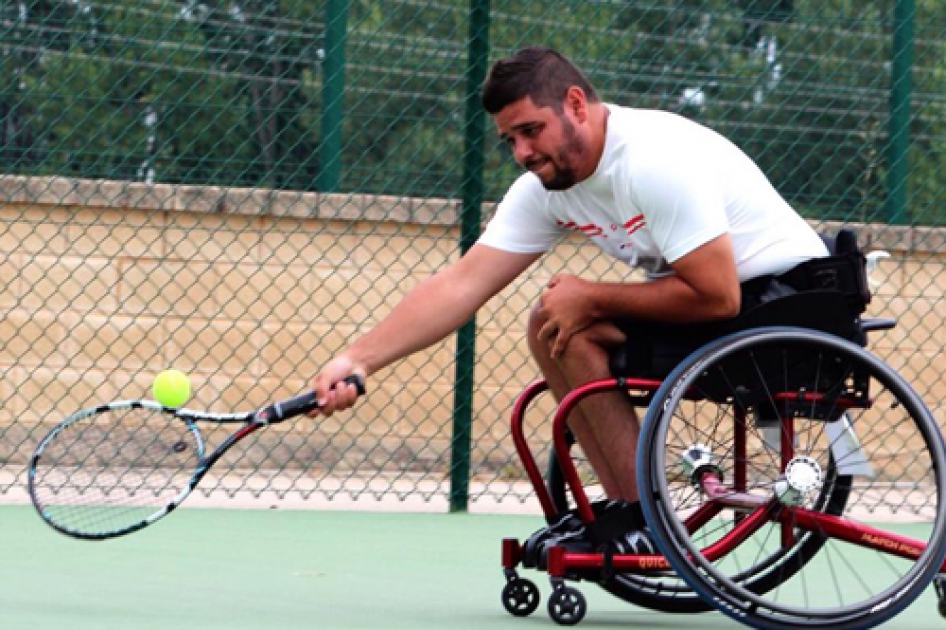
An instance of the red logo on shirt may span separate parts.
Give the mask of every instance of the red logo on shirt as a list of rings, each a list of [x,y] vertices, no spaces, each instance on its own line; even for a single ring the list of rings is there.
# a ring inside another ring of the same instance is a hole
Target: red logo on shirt
[[[604,236],[604,230],[599,226],[593,223],[584,225],[579,225],[573,221],[564,222],[557,219],[556,224],[560,227],[577,231],[580,231],[589,237],[600,236]]]
[[[643,214],[638,214],[630,219],[624,223],[624,226],[627,230],[627,234],[630,235],[646,225],[646,222]]]

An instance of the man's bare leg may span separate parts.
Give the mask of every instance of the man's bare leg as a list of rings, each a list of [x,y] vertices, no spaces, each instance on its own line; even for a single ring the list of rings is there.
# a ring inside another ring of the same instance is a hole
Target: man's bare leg
[[[635,409],[624,392],[595,394],[583,400],[568,419],[569,426],[585,453],[609,498],[636,501],[638,496],[634,466],[639,425]],[[575,387],[590,381],[610,377],[607,348],[624,342],[625,335],[611,323],[600,322],[573,336],[562,357],[557,360],[550,356],[548,342],[538,338],[538,333],[545,321],[534,310],[529,323],[528,336],[529,346],[556,399],[560,400]]]

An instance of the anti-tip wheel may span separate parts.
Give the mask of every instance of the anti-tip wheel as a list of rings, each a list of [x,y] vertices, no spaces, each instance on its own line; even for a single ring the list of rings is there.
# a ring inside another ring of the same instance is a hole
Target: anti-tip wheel
[[[550,596],[548,603],[548,611],[551,618],[560,625],[574,625],[580,622],[587,612],[587,603],[581,592],[574,588],[566,586],[556,588]]]
[[[502,602],[505,609],[514,616],[523,617],[530,615],[537,609],[540,602],[540,594],[536,585],[528,579],[514,578],[507,582],[502,591]]]
[[[937,598],[937,609],[940,615],[944,618],[946,618],[946,575],[938,574],[933,578],[933,584]]]

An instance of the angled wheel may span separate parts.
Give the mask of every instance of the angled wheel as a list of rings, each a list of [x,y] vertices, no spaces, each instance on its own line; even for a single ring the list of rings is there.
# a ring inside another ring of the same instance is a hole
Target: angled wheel
[[[837,337],[805,329],[771,328],[744,332],[710,344],[684,361],[663,383],[645,420],[638,447],[637,473],[643,508],[655,538],[678,575],[697,593],[733,618],[758,628],[868,628],[888,620],[912,602],[929,584],[946,556],[946,518],[943,508],[946,467],[942,435],[928,410],[902,377],[862,348]]]
[[[515,578],[508,581],[502,591],[502,600],[504,608],[511,614],[515,616],[524,617],[530,615],[537,609],[540,602],[540,594],[536,585],[528,579],[519,578]]]
[[[555,588],[548,601],[548,611],[551,618],[560,625],[575,625],[583,619],[587,611],[587,603],[582,593],[573,587],[565,586],[560,586]]]

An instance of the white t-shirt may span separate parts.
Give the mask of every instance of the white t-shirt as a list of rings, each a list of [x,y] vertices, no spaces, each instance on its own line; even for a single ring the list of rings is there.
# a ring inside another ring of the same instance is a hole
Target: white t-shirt
[[[781,197],[754,162],[724,136],[685,118],[668,112],[628,108],[607,104],[609,114],[603,155],[594,174],[566,191],[547,191],[534,173],[524,173],[509,189],[478,242],[502,250],[519,253],[537,253],[549,250],[567,230],[581,231],[605,251],[630,264],[644,267],[654,275],[669,271],[667,266],[709,241],[728,232],[732,242],[739,279],[743,281],[767,274],[778,274],[803,261],[828,254],[822,239]]]

